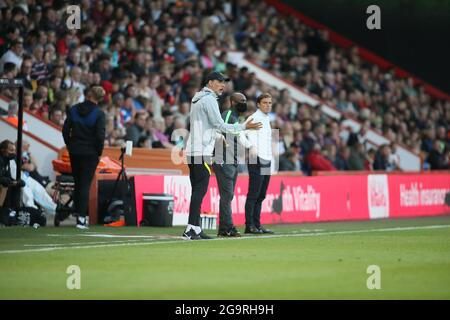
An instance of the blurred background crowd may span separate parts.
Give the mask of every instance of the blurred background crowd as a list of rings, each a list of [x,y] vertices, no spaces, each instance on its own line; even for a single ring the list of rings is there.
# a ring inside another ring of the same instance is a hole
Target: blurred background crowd
[[[238,0],[234,1],[106,0],[81,0],[81,29],[69,31],[66,25],[68,1],[48,0],[41,1],[29,0],[23,2],[0,0],[0,76],[6,78],[22,78],[25,82],[24,108],[28,111],[61,127],[68,107],[85,99],[83,90],[92,85],[101,85],[108,92],[102,105],[107,115],[107,146],[121,146],[125,140],[132,140],[136,148],[171,148],[180,142],[171,140],[173,130],[189,128],[190,99],[201,88],[204,76],[212,70],[224,72],[232,79],[219,102],[223,110],[229,107],[229,94],[237,91],[245,94],[249,102],[249,114],[256,110],[256,96],[267,91],[273,96],[272,128],[280,129],[275,149],[280,157],[280,171],[301,171],[308,175],[315,170],[399,170],[397,146],[402,145],[422,157],[425,169],[448,169],[450,160],[450,101],[435,99],[408,78],[397,78],[391,70],[384,70],[361,59],[355,47],[345,50],[330,43],[327,31],[312,29],[296,18],[282,15],[263,1]],[[294,101],[287,90],[278,90],[261,81],[246,68],[238,68],[226,60],[228,51],[241,51],[255,63],[361,122],[361,130],[353,133],[340,121],[334,120],[312,106]],[[391,143],[375,148],[366,138],[369,129],[382,133]],[[11,122],[16,122],[17,105],[14,91],[4,89],[1,94],[13,100],[5,117]]]

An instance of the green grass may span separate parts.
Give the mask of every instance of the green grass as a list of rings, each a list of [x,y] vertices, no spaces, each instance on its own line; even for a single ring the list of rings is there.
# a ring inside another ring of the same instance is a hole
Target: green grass
[[[50,228],[0,228],[0,299],[450,299],[450,216],[432,218],[308,224],[274,226],[277,236],[203,241],[182,241],[169,235],[181,235],[182,228],[116,228],[92,227],[88,232],[78,231],[72,227]],[[81,290],[68,290],[66,286],[67,275],[66,270],[69,265],[78,265],[81,269]],[[369,290],[365,284],[369,276],[366,272],[368,265],[378,265],[381,269],[381,290]],[[94,233],[128,236],[134,235],[148,236],[165,235],[161,238],[102,238]]]

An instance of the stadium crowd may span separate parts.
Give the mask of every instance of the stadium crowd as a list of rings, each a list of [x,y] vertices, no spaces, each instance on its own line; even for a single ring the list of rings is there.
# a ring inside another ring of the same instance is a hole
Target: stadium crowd
[[[271,117],[274,128],[280,129],[279,140],[275,149],[280,156],[280,170],[310,172],[316,170],[399,170],[397,145],[405,146],[423,158],[425,169],[448,169],[450,160],[450,102],[436,99],[414,84],[412,79],[397,78],[391,70],[385,70],[360,59],[356,48],[345,50],[330,43],[326,31],[312,29],[294,17],[283,16],[263,1],[236,0],[185,1],[139,0],[81,1],[81,30],[68,30],[66,25],[68,1],[48,0],[22,2],[1,0],[0,75],[7,78],[20,77],[26,82],[24,105],[26,110],[61,126],[65,118],[65,110],[75,103],[84,101],[84,90],[92,85],[101,85],[108,92],[102,106],[107,115],[107,146],[118,146],[131,139],[138,148],[171,148],[179,141],[170,141],[174,129],[188,128],[190,101],[195,92],[200,88],[205,74],[212,70],[225,72],[232,80],[221,100],[222,107],[227,108],[229,94],[236,91],[244,93],[249,101],[249,113],[255,112],[255,97],[262,92],[269,92],[273,97],[274,103]],[[278,90],[259,80],[247,68],[239,68],[227,62],[227,53],[231,50],[243,51],[254,62],[362,122],[360,132],[349,132],[342,122],[328,117],[313,107],[294,101],[287,90]],[[366,135],[369,128],[383,133],[392,143],[375,149],[367,140]],[[2,90],[3,95],[14,99],[14,92]],[[14,110],[10,110],[8,117],[14,122]]]

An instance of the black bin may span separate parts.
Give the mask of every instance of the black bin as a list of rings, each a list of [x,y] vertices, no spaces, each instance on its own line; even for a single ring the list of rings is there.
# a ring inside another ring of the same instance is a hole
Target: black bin
[[[147,226],[170,227],[173,225],[173,216],[174,196],[167,194],[143,194],[143,218],[140,224],[142,226]]]

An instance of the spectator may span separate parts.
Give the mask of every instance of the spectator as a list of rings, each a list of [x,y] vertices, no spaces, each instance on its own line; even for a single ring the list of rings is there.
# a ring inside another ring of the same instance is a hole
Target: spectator
[[[33,95],[32,91],[26,89],[24,90],[23,101],[23,105],[24,111],[30,111],[32,103],[33,103]]]
[[[300,171],[301,168],[299,160],[299,154],[295,153],[291,150],[287,150],[284,154],[280,156],[279,161],[279,171]]]
[[[340,148],[335,160],[334,165],[337,169],[338,170],[343,170],[345,171],[350,170],[349,160],[351,152],[349,147],[344,145],[340,147]]]
[[[186,121],[184,117],[178,116],[174,118],[173,126],[173,130],[168,137],[170,142],[181,149],[185,148],[185,143],[187,139],[188,134],[186,126]]]
[[[2,202],[1,208],[12,208],[15,204],[15,202],[18,196],[17,189],[13,187],[23,187],[26,185],[22,180],[18,181],[15,179],[13,179],[11,167],[11,162],[16,159],[16,149],[14,143],[8,140],[5,140],[0,143],[0,186],[2,193]]]
[[[389,145],[385,144],[385,145],[380,146],[375,156],[374,165],[373,163],[374,170],[392,171],[394,169],[390,163],[389,160],[391,155],[391,151]]]
[[[127,86],[126,91],[126,95],[130,98],[132,99],[133,106],[134,110],[141,111],[145,108],[144,107],[143,104],[139,101],[138,97],[138,92],[136,86],[135,86],[131,84]]]
[[[22,38],[18,38],[12,42],[11,47],[8,51],[4,53],[2,57],[0,59],[0,73],[4,73],[4,64],[10,62],[12,63],[17,67],[15,68],[19,70],[21,66],[23,58],[22,59],[23,51],[23,43],[24,43]]]
[[[169,142],[169,138],[164,134],[165,128],[165,124],[164,120],[160,119],[153,119],[153,123],[154,125],[152,129],[151,130],[152,140],[153,142],[152,147],[155,148],[171,148],[174,146]]]
[[[52,123],[61,128],[62,128],[64,122],[64,118],[62,109],[58,107],[53,107],[55,108],[52,108],[49,115],[49,119]]]
[[[400,156],[398,153],[398,148],[396,143],[395,142],[391,142],[390,147],[391,150],[391,154],[389,160],[390,165],[395,169],[393,170],[400,170]]]
[[[50,180],[48,176],[44,176],[39,173],[37,169],[37,164],[36,160],[30,151],[30,144],[27,140],[23,140],[22,145],[22,170],[26,173],[45,188],[49,184]]]
[[[376,154],[376,150],[372,148],[367,151],[367,155],[364,167],[365,167],[365,170],[369,171],[373,171],[374,169],[374,163]]]
[[[337,152],[336,145],[329,143],[325,145],[324,152],[323,152],[325,157],[334,165],[335,161],[336,163]]]
[[[19,75],[18,73],[17,78],[22,79],[25,88],[29,90],[37,89],[36,88],[36,86],[33,86],[31,76],[32,67],[33,63],[33,59],[29,56],[27,55],[23,57],[23,61],[20,70]]]
[[[134,122],[129,124],[127,127],[126,132],[126,140],[129,140],[133,142],[134,147],[138,146],[139,139],[144,136],[146,135],[145,132],[145,126],[147,118],[147,115],[143,112],[137,112],[134,118]]]
[[[39,86],[34,96],[33,97],[33,101],[37,103],[38,109],[36,110],[36,114],[43,118],[48,119],[49,115],[49,106],[47,103],[48,92],[48,88],[45,86]]]
[[[13,101],[9,103],[8,108],[8,114],[5,120],[9,123],[16,127],[18,126],[18,103],[15,101]],[[28,126],[25,120],[22,121],[23,125],[23,129],[24,131],[28,131]]]
[[[0,49],[0,56],[3,56],[4,53],[8,51],[12,44],[16,39],[20,37],[20,29],[16,26],[12,25],[12,26],[7,27],[5,31],[5,36],[2,35],[0,38],[0,44],[1,42]]]
[[[446,160],[444,152],[443,144],[440,140],[435,140],[433,144],[433,148],[430,152],[427,160],[430,165],[431,170],[444,170],[449,168],[448,165],[448,158],[446,162]]]
[[[336,169],[332,163],[327,159],[325,158],[321,152],[321,148],[319,143],[315,143],[312,149],[307,156],[306,159],[307,164],[308,164],[311,171],[335,171]]]
[[[82,72],[81,68],[75,66],[71,69],[70,73],[70,77],[64,81],[64,84],[66,88],[72,88],[76,90],[78,94],[78,98],[77,102],[79,103],[84,102],[85,98],[84,93],[86,87],[81,81]]]
[[[363,144],[359,142],[355,142],[355,144],[351,147],[350,148],[350,156],[348,160],[349,170],[364,170],[365,158],[365,149]]]
[[[2,77],[4,78],[11,79],[16,78],[17,73],[17,69],[15,64],[11,62],[8,62],[4,64],[3,73]]]
[[[124,127],[141,107],[155,118],[170,123],[162,133],[170,134],[173,125],[167,112],[171,105],[175,117],[181,115],[187,120],[190,102],[202,79],[202,72],[199,65],[217,70],[226,70],[233,84],[228,91],[240,90],[248,96],[248,107],[252,110],[256,96],[262,92],[270,92],[278,104],[274,109],[283,133],[281,146],[289,145],[291,141],[300,141],[302,154],[307,155],[317,141],[323,149],[328,144],[335,144],[338,150],[347,142],[346,133],[315,108],[294,102],[287,90],[279,91],[260,81],[245,67],[239,69],[226,61],[226,51],[239,49],[260,66],[314,94],[320,96],[324,103],[363,121],[363,126],[358,134],[350,135],[349,146],[358,140],[364,144],[365,131],[370,129],[382,131],[390,141],[411,148],[414,153],[422,152],[426,158],[436,139],[449,142],[442,135],[447,132],[450,121],[450,102],[434,98],[410,79],[398,79],[392,70],[385,71],[361,59],[355,47],[345,49],[332,45],[328,40],[327,32],[310,28],[292,16],[283,16],[266,2],[247,1],[222,4],[216,0],[209,2],[199,1],[193,5],[173,6],[171,1],[150,1],[149,6],[142,6],[139,1],[127,3],[125,11],[122,4],[114,1],[105,4],[98,1],[91,5],[84,1],[82,7],[82,32],[60,30],[59,25],[66,6],[31,6],[29,15],[21,8],[7,2],[5,10],[10,16],[6,16],[0,41],[0,69],[8,69],[1,75],[13,79],[18,70],[28,89],[41,92],[29,106],[37,116],[48,117],[55,105],[64,108],[75,97],[77,102],[84,100],[84,88],[101,80],[111,97],[123,95],[124,99],[113,104],[108,96],[106,109],[113,113],[107,141],[114,145],[124,138]],[[34,48],[52,79],[31,82],[28,56]],[[17,101],[14,90],[2,90],[3,94]],[[253,23],[255,16],[265,17],[261,24]],[[26,47],[12,44],[26,39]],[[41,45],[45,51],[41,58]],[[328,129],[324,137],[323,126]]]
[[[31,79],[32,79],[36,80],[39,84],[43,80],[47,79],[48,75],[48,72],[47,65],[44,60],[44,47],[41,45],[36,45],[33,50],[33,61],[31,73]]]
[[[48,213],[53,215],[62,210],[53,201],[46,191],[45,188],[30,176],[27,171],[23,171],[21,179],[17,180],[15,176],[15,171],[10,170],[11,161],[15,162],[15,157],[16,149],[15,144],[5,139],[0,145],[1,152],[0,163],[0,177],[2,186],[6,187],[17,186],[23,188],[21,195],[21,201],[25,207],[30,207],[38,210],[37,203]],[[3,204],[6,208],[14,206],[14,190],[9,188],[8,192],[12,192],[7,196],[7,201]]]
[[[54,75],[51,75],[48,82],[49,85],[48,90],[48,99],[50,104],[56,103],[59,100],[56,100],[56,94],[61,91],[62,79]]]
[[[365,148],[365,145],[367,140],[367,136],[370,125],[367,121],[362,124],[360,129],[358,133],[351,132],[348,139],[347,144],[350,148],[351,147],[357,143],[361,143]]]
[[[121,118],[121,122],[126,125],[129,122],[135,117],[136,113],[135,109],[133,107],[133,103],[132,98],[128,97],[129,98],[126,98],[123,105],[120,109]]]
[[[137,145],[138,148],[143,148],[152,149],[152,141],[150,136],[144,135],[139,138]]]

